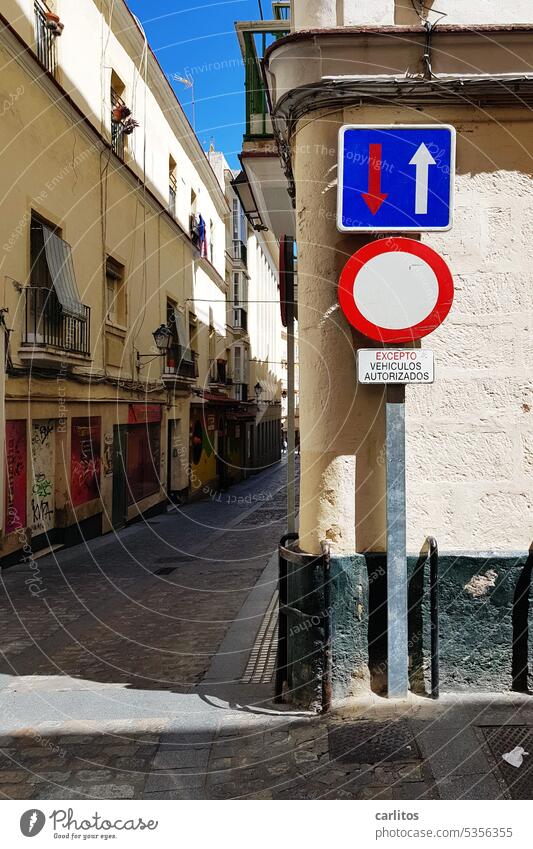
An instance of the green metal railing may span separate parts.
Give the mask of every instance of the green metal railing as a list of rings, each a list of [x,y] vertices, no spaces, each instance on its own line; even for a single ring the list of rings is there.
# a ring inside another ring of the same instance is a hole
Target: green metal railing
[[[253,27],[248,28],[238,25],[238,32],[240,37],[245,69],[246,119],[246,128],[245,139],[272,136],[272,128],[261,70],[261,64],[264,54],[269,46],[275,41],[289,33],[289,28],[285,26],[285,22],[281,17],[278,21],[265,22],[263,26],[259,23]]]
[[[290,19],[290,2],[273,2],[272,7],[275,19],[289,21]]]

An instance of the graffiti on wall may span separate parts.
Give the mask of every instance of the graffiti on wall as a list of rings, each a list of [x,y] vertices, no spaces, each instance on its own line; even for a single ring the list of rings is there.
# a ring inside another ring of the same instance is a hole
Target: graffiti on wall
[[[103,467],[104,476],[109,477],[113,475],[113,434],[105,434],[104,438]]]
[[[27,519],[26,504],[26,420],[7,420],[6,425],[6,498],[5,533],[9,534],[25,527]]]
[[[88,418],[72,418],[71,448],[71,498],[73,506],[78,506],[99,497],[100,491],[101,447],[101,417],[92,417]]]
[[[54,527],[55,507],[54,477],[55,469],[55,424],[52,419],[33,421],[31,427],[32,475],[33,484],[31,494],[31,514],[30,519],[33,531],[47,532]]]

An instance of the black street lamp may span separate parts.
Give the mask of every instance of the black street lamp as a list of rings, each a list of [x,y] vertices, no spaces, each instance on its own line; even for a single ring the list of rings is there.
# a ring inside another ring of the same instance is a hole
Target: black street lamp
[[[137,368],[139,369],[146,364],[141,364],[141,359],[147,357],[151,358],[149,362],[167,354],[172,345],[173,339],[173,334],[171,329],[166,324],[162,324],[152,333],[158,353],[142,354],[138,351],[136,352]]]
[[[153,332],[154,341],[161,355],[164,355],[171,347],[173,335],[168,325],[162,324],[158,329]]]
[[[259,381],[255,384],[254,389],[254,391],[256,399],[256,402],[259,403],[261,394],[262,394],[263,390],[263,388]]]

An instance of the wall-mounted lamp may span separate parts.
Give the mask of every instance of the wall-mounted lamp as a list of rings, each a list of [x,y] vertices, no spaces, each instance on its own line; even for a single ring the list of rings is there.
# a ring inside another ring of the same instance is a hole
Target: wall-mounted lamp
[[[172,345],[173,337],[172,330],[167,325],[163,324],[152,333],[158,353],[154,355],[153,353],[149,354],[142,354],[138,351],[136,352],[137,364],[137,369],[142,368],[141,359],[147,357],[151,358],[150,362],[154,359],[166,355]]]

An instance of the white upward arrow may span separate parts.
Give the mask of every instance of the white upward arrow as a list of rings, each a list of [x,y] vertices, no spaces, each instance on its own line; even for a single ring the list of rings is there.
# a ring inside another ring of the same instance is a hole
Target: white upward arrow
[[[415,165],[416,171],[415,214],[427,214],[428,210],[428,197],[429,193],[428,178],[429,166],[437,164],[424,142],[418,148],[409,163],[411,165]]]

